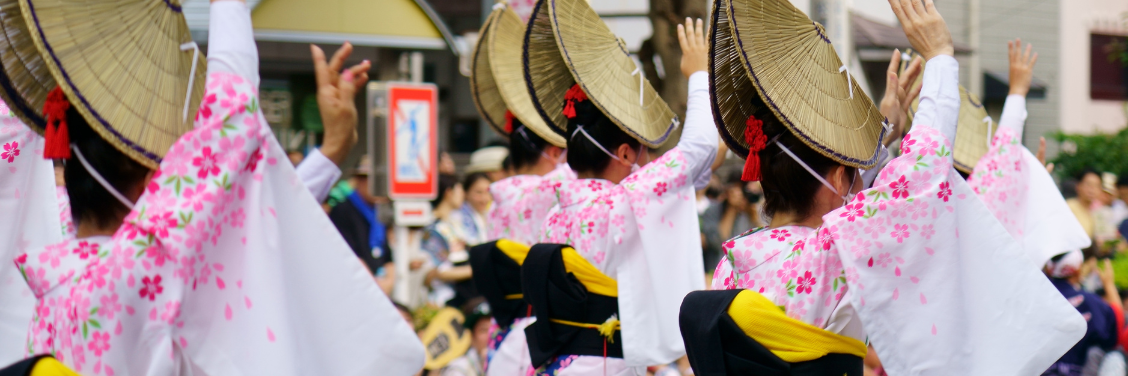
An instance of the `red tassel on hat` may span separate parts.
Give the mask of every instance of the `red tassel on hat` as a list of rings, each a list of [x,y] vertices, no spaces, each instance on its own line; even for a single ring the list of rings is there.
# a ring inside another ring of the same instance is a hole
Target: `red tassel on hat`
[[[508,133],[512,133],[513,131],[513,123],[514,115],[510,112],[512,111],[507,110],[505,113],[505,121],[504,130]]]
[[[51,159],[69,159],[71,156],[71,151],[69,147],[69,133],[66,120],[66,111],[70,108],[70,104],[61,88],[57,87],[48,94],[43,107],[43,113],[46,119],[44,158]]]
[[[747,181],[759,181],[761,178],[761,165],[758,153],[766,147],[767,138],[763,131],[763,122],[752,115],[746,122],[746,126],[744,134],[745,140],[749,147],[749,151],[743,171],[742,180]]]
[[[575,107],[575,103],[589,100],[586,94],[578,84],[574,84],[566,93],[564,98],[566,102],[562,113],[568,118],[571,119],[576,117]]]

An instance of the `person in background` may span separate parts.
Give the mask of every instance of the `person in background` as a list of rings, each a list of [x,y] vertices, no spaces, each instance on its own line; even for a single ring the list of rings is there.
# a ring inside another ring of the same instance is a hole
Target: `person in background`
[[[290,161],[292,165],[297,166],[305,159],[305,157],[301,150],[293,149],[287,151],[287,156]]]
[[[387,212],[387,198],[377,197],[371,194],[368,183],[368,177],[372,169],[370,159],[365,156],[359,162],[348,182],[353,188],[343,200],[331,208],[328,214],[330,219],[354,252],[370,271],[385,294],[390,294],[395,280],[395,269],[387,239],[387,227],[380,216],[380,212]],[[380,206],[386,206],[381,211]]]
[[[1119,242],[1118,226],[1128,214],[1123,202],[1118,200],[1117,177],[1114,173],[1104,172],[1101,177],[1100,205],[1092,210],[1094,218],[1094,244],[1099,246],[1099,254],[1104,255],[1114,253]]]
[[[1054,285],[1062,294],[1084,317],[1088,325],[1087,331],[1083,339],[1067,352],[1045,372],[1042,376],[1080,376],[1090,357],[1090,350],[1096,348],[1103,352],[1111,351],[1117,344],[1119,329],[1123,324],[1118,323],[1117,316],[1122,317],[1123,308],[1118,291],[1115,286],[1111,263],[1105,260],[1099,273],[1104,287],[1105,296],[1103,298],[1097,295],[1083,290],[1080,285],[1081,269],[1085,256],[1077,250],[1055,256],[1045,265],[1044,272]],[[1097,363],[1103,354],[1093,357]]]
[[[746,231],[758,228],[765,225],[762,220],[759,208],[763,197],[763,192],[758,182],[752,182],[746,183],[741,180],[742,171],[734,170],[728,177],[721,200],[718,204],[710,206],[702,217],[706,240],[706,251],[704,264],[708,271],[712,271],[717,265],[721,258],[721,246],[723,242]]]
[[[456,166],[453,159],[448,152],[444,151],[440,153],[439,162],[439,173],[441,174],[456,175]]]
[[[465,195],[462,187],[453,175],[439,175],[439,196],[432,202],[434,221],[423,229],[422,249],[430,255],[434,267],[428,274],[426,281],[432,287],[431,300],[433,304],[459,307],[475,294],[471,279],[472,275],[466,243],[456,235],[451,215],[463,205]]]
[[[1101,178],[1099,173],[1095,170],[1087,168],[1078,175],[1076,188],[1077,196],[1067,200],[1067,203],[1090,238],[1094,238],[1095,224],[1092,209],[1100,205],[1101,187]]]
[[[504,165],[504,160],[508,157],[509,151],[507,147],[503,146],[489,146],[478,149],[470,155],[470,160],[465,172],[468,174],[472,174],[480,172],[486,173],[490,181],[499,181],[507,177]]]
[[[465,317],[464,327],[471,330],[471,346],[465,355],[449,362],[440,372],[440,376],[484,376],[486,368],[486,358],[491,322],[491,312],[489,304],[481,296],[467,301],[462,309]]]
[[[465,193],[465,203],[456,211],[451,214],[451,222],[459,238],[469,247],[487,242],[488,230],[486,218],[493,199],[488,188],[492,182],[487,172],[472,172],[462,180],[462,188]]]

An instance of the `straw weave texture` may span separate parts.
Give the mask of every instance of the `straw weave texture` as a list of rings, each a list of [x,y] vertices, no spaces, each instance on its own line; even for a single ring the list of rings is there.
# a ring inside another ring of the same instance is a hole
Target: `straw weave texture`
[[[631,57],[624,44],[607,26],[585,0],[549,0],[553,31],[565,60],[573,75],[592,101],[610,119],[632,137],[649,147],[657,147],[664,143],[678,124],[677,116],[645,79],[645,75]]]
[[[200,52],[187,120],[181,119],[192,63],[193,51],[181,51],[180,44],[191,41],[188,27],[176,0],[20,0],[24,17],[36,45],[49,69],[70,101],[102,137],[138,162],[155,169],[172,144],[184,133],[190,130],[205,86],[206,61]]]
[[[11,110],[21,121],[35,131],[41,134],[45,131],[45,120],[42,114],[43,105],[47,95],[56,85],[54,78],[40,55],[24,20],[18,0],[0,0],[0,26],[3,30],[3,35],[0,35],[0,62],[3,68],[0,78],[0,95]]]
[[[562,114],[565,93],[576,83],[565,62],[554,35],[548,8],[548,0],[539,0],[530,16],[522,47],[522,56],[523,72],[534,108],[543,120],[562,134],[567,132],[567,118]]]
[[[709,31],[710,45],[710,62],[709,67],[710,91],[714,120],[723,139],[729,148],[742,159],[747,157],[750,148],[743,135],[746,121],[757,109],[753,104],[753,98],[759,96],[739,58],[739,53],[733,38],[734,34],[729,31],[730,24],[727,14],[727,8],[721,6],[722,1],[716,1]]]
[[[876,164],[885,118],[856,82],[838,69],[843,65],[821,26],[815,23],[786,0],[720,0],[718,6],[723,8],[729,22],[727,29],[718,27],[714,33],[731,33],[737,56],[757,91],[779,119],[808,146],[842,164],[860,168],[871,168]],[[731,132],[726,138],[743,139],[743,119],[737,124],[728,123],[735,115],[718,117],[726,121],[724,128]],[[720,108],[740,108],[732,104]],[[726,61],[733,58],[727,56],[718,60]]]
[[[488,37],[492,72],[498,89],[506,105],[516,118],[520,120],[526,127],[551,144],[560,147],[566,147],[566,141],[563,135],[564,131],[548,125],[539,115],[531,100],[523,69],[522,58],[522,46],[527,26],[509,6],[493,12],[498,14],[492,25]]]
[[[472,61],[471,91],[474,102],[483,118],[489,123],[494,130],[504,136],[508,136],[505,127],[505,113],[507,109],[496,83],[491,66],[492,60],[490,51],[488,47],[493,25],[500,16],[501,11],[495,9],[489,16],[481,28]]]

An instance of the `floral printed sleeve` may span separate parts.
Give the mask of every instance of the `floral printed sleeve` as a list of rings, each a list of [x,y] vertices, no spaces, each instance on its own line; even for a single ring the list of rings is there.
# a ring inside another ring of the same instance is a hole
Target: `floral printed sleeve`
[[[807,237],[803,252],[837,252],[850,288],[849,297],[887,370],[894,374],[1035,374],[1046,368],[1084,334],[1084,322],[1039,271],[1015,260],[1021,259],[1021,249],[951,166],[950,145],[941,133],[929,127],[915,127],[901,147],[906,154],[892,161],[882,172],[872,189],[859,193],[849,204],[828,214],[816,236]]]

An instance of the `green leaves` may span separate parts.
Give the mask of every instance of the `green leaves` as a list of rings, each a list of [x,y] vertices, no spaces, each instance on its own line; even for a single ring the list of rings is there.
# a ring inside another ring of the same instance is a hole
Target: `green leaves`
[[[1074,177],[1086,168],[1093,168],[1099,171],[1111,172],[1121,175],[1128,174],[1128,128],[1113,134],[1079,135],[1057,132],[1048,137],[1060,143],[1062,151],[1051,160],[1055,165],[1055,171],[1062,178]]]

